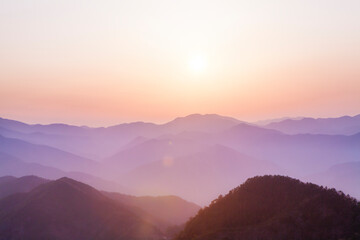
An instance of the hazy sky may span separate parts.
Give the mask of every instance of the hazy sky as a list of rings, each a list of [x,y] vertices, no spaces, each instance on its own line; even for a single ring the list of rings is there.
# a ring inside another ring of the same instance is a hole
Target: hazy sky
[[[249,120],[287,116],[331,116],[360,114],[360,1],[333,0],[235,1],[184,1],[144,1],[98,1],[0,0],[0,116],[31,122],[63,122],[96,126],[136,120],[162,122],[193,113],[216,113]]]

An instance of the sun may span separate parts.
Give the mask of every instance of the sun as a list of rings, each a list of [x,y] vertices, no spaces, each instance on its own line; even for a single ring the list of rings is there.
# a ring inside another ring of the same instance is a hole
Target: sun
[[[194,73],[198,73],[196,74],[203,73],[206,69],[207,62],[205,57],[201,55],[194,55],[196,56],[192,56],[189,60],[189,64],[190,70]]]

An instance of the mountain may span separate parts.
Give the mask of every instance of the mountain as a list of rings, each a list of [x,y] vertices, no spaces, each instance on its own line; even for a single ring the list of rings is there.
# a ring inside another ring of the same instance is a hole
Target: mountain
[[[115,192],[108,192],[102,191],[102,194],[123,204],[138,208],[152,216],[153,216],[166,226],[179,225],[183,224],[191,217],[195,215],[200,208],[198,205],[184,200],[176,196],[159,196],[155,197],[149,196],[133,196]],[[40,185],[49,182],[50,180],[34,176],[24,176],[19,178],[11,176],[0,177],[0,198],[6,197],[12,194],[17,193],[29,192]]]
[[[140,122],[127,124],[127,123],[109,127],[92,128],[88,127],[82,127],[64,124],[50,124],[46,125],[36,124],[27,124],[12,120],[0,118],[0,135],[10,138],[14,138],[26,141],[33,144],[46,145],[87,158],[95,159],[98,160],[116,153],[123,145],[127,143],[135,137],[143,134],[147,134],[146,130],[149,125],[151,133],[156,135],[156,132],[152,131],[152,127],[157,125],[148,123],[150,124]]]
[[[2,127],[0,127],[0,135],[7,138],[12,138],[22,140],[33,144],[42,145],[46,145],[55,148],[87,158],[96,158],[96,155],[91,154],[91,150],[89,154],[89,147],[95,144],[93,139],[88,135],[90,134],[84,135],[85,134],[78,135],[74,134],[72,135],[64,133],[60,134],[60,133],[55,134],[43,132],[33,131],[35,132],[26,132],[26,133],[18,131],[12,130]]]
[[[158,124],[139,122],[121,124],[98,130],[109,136],[121,136],[122,138],[114,138],[118,143],[118,149],[117,153],[114,152],[110,158],[116,158],[115,155],[119,153],[119,150],[125,150],[124,145],[134,146],[134,139],[139,138],[146,138],[151,139],[158,138],[161,136],[169,134],[179,134],[185,131],[192,131],[214,133],[223,131],[223,130],[241,123],[239,120],[214,114],[193,114],[184,117],[180,117],[164,124]]]
[[[24,132],[28,132],[32,131],[29,125],[25,123],[21,123],[23,122],[8,119],[0,118],[0,127],[5,129],[17,131]]]
[[[302,117],[283,117],[279,118],[269,119],[261,120],[254,122],[255,125],[262,126],[267,125],[271,123],[281,122],[282,121],[291,119],[292,120],[300,120],[304,118]]]
[[[40,164],[34,163],[28,163],[24,162],[17,158],[13,156],[0,152],[0,174],[1,176],[5,176],[9,175],[17,177],[28,175],[35,175],[46,178],[50,178],[52,176],[57,176],[57,174],[61,175],[64,172],[55,168],[44,166]]]
[[[90,128],[86,127],[81,127],[70,125],[59,123],[43,125],[41,124],[28,124],[18,121],[8,119],[0,118],[0,127],[15,131],[17,131],[23,133],[31,133],[38,132],[50,134],[71,135],[80,135],[85,134],[85,132]]]
[[[219,145],[214,145],[200,152],[175,158],[165,158],[160,161],[156,161],[139,167],[119,177],[119,182],[126,182],[128,187],[132,189],[138,195],[176,195],[201,205],[207,204],[214,198],[220,194],[228,191],[242,181],[249,177],[261,174],[277,173],[282,171],[278,167],[270,162],[260,160],[247,156],[229,148]]]
[[[145,164],[148,164],[152,162],[161,161],[165,159],[178,157],[195,153],[203,150],[208,146],[203,144],[195,142],[191,140],[178,138],[173,139],[169,138],[160,138],[156,139],[151,139],[143,141],[138,144],[133,146],[129,146],[127,149],[123,150],[111,157],[106,159],[102,162],[105,168],[105,173],[103,174],[107,176],[110,174],[115,176],[119,176],[119,174],[127,172],[132,170]]]
[[[201,142],[204,144],[222,144],[230,146],[232,145],[236,147],[240,144],[245,143],[253,144],[254,141],[261,141],[265,139],[274,139],[272,138],[286,135],[276,130],[268,129],[251,124],[245,123],[240,123],[235,125],[220,132],[214,133],[208,133],[193,131],[185,131],[179,134],[171,136],[174,138],[190,139],[194,141]]]
[[[210,137],[200,138],[197,140],[206,143],[208,142],[220,144],[234,149],[255,158],[271,161],[278,165],[287,171],[286,173],[300,178],[310,174],[325,170],[333,165],[346,162],[358,161],[360,157],[360,149],[358,146],[360,139],[360,134],[351,135],[351,136],[339,135],[307,134],[288,135],[272,129],[266,129],[259,127],[245,124],[241,124]]]
[[[206,115],[193,114],[185,117],[178,118],[168,123],[160,124],[137,122],[124,124],[103,128],[94,128],[58,125],[28,125],[7,120],[7,124],[0,125],[0,132],[4,134],[13,134],[17,136],[0,138],[0,151],[16,156],[24,162],[38,163],[45,166],[54,167],[67,172],[84,172],[117,182],[121,185],[124,183],[135,186],[139,189],[142,179],[134,179],[135,183],[129,183],[127,180],[132,171],[147,175],[144,171],[150,165],[162,167],[163,162],[171,162],[175,159],[184,159],[190,155],[198,154],[215,145],[221,145],[234,150],[252,158],[274,163],[282,169],[281,173],[300,178],[323,171],[334,165],[349,162],[356,162],[360,157],[360,149],[358,145],[360,138],[360,133],[352,135],[304,134],[289,135],[279,131],[241,122],[235,119],[210,114]],[[155,189],[158,194],[177,194],[182,191],[170,192],[165,189]],[[85,155],[96,156],[96,159],[101,161],[95,162],[83,157]],[[140,194],[154,194],[146,188]],[[196,165],[200,161],[194,161],[194,168],[201,168]],[[38,140],[46,145],[33,144]],[[221,179],[227,179],[225,171]],[[226,190],[235,186],[228,184]],[[257,174],[275,173],[266,171]],[[59,148],[49,147],[48,145],[59,146]],[[81,151],[81,155],[71,153]],[[210,199],[217,195],[210,195]],[[72,151],[61,150],[65,148]],[[161,172],[171,171],[167,169]],[[37,174],[29,172],[26,174]],[[92,164],[87,164],[88,160]],[[4,172],[5,175],[11,174]]]
[[[350,135],[355,134],[360,132],[360,114],[355,116],[346,116],[335,118],[312,118],[292,119],[288,119],[279,122],[275,122],[265,125],[266,128],[278,130],[284,133],[289,134],[304,134],[308,133],[315,134]]]
[[[27,124],[17,121],[0,118],[0,135],[10,138],[14,138],[26,141],[33,144],[46,145],[86,158],[98,160],[111,156],[124,149],[124,146],[137,137],[155,138],[165,134],[177,134],[186,131],[218,132],[241,122],[235,119],[214,114],[208,114],[204,115],[198,114],[193,114],[188,116],[174,119],[174,120],[164,124],[159,124],[140,122],[124,123],[108,127],[102,127],[96,128],[75,126],[64,124],[50,124],[46,125],[36,124]]]
[[[193,114],[185,117],[181,117],[177,118],[172,121],[161,126],[167,130],[163,132],[172,133],[180,133],[184,131],[193,131],[208,132],[210,133],[215,132],[219,132],[223,131],[242,122],[234,118],[221,116],[216,114],[204,114],[206,115],[198,114]]]
[[[306,184],[292,178],[280,176],[264,176],[249,179],[244,183],[227,194],[216,199],[207,207],[199,211],[199,213],[186,224],[185,229],[174,239],[179,240],[186,240],[190,239],[197,240],[234,239],[250,240],[257,239],[295,239],[320,240],[360,239],[360,202],[334,190],[330,190],[313,184]]]
[[[60,240],[85,239],[108,239],[141,240],[164,239],[164,235],[160,231],[152,222],[151,218],[141,215],[137,210],[106,197],[100,192],[89,186],[68,178],[61,178],[61,179],[44,184],[27,193],[23,193],[15,194],[0,200],[0,240],[25,239],[56,239]]]
[[[92,186],[98,189],[109,191],[117,191],[125,193],[131,193],[131,190],[124,187],[117,183],[102,179],[103,178],[96,177],[86,173],[78,172],[68,172],[60,170],[56,168],[50,167],[35,163],[30,163],[24,162],[17,158],[7,154],[0,152],[0,176],[5,176],[9,175],[17,177],[20,177],[28,175],[35,175],[43,178],[50,179],[57,179],[63,177],[69,177],[79,181],[83,182]]]
[[[199,206],[193,203],[186,201],[179,197],[175,196],[159,196],[155,197],[149,196],[136,196],[126,195],[118,193],[104,192],[106,196],[122,203],[130,206],[137,207],[147,212],[151,215],[170,225],[179,225],[183,224],[197,213],[200,208]]]
[[[256,126],[250,124],[242,123],[234,126],[214,136],[221,139],[218,141],[228,141],[231,143],[236,142],[234,143],[245,142],[250,142],[254,140],[259,140],[267,139],[283,135],[281,132],[274,130]]]
[[[94,159],[101,159],[106,156],[113,154],[124,144],[127,143],[132,136],[129,137],[124,134],[118,134],[106,128],[99,128],[81,127],[63,124],[50,124],[46,125],[36,124],[27,124],[12,120],[0,118],[0,135],[10,138],[14,138],[26,141],[33,144],[46,145],[55,148],[87,158]]]
[[[1,185],[5,183],[6,185],[6,183],[16,179],[16,177],[10,176],[2,176],[4,177],[0,177],[0,183]]]
[[[145,137],[153,137],[168,133],[176,134],[185,131],[217,132],[222,131],[228,128],[236,125],[242,122],[234,118],[222,116],[215,114],[192,114],[184,117],[179,117],[171,121],[164,124],[158,124],[139,122],[130,123],[122,124],[117,125],[106,128],[107,131],[126,133],[125,134],[141,135]]]
[[[11,195],[11,194],[23,192],[27,192],[42,184],[47,183],[49,180],[35,176],[26,176],[18,178],[9,176],[3,176],[5,177],[0,177],[0,198],[2,198]]]
[[[11,138],[7,138],[0,135],[0,152],[1,152],[17,157],[23,161],[41,164],[60,169],[67,171],[88,171],[96,166],[96,162],[55,148],[44,145],[39,145],[30,143],[22,140]]]
[[[193,131],[185,131],[178,134],[169,134],[154,138],[158,140],[171,141],[172,143],[181,142],[188,142],[191,146],[192,151],[196,150],[196,146],[201,146],[196,152],[202,152],[204,147],[219,144],[235,150],[257,159],[267,160],[276,164],[286,171],[284,173],[301,178],[305,176],[325,170],[333,165],[348,162],[358,161],[360,157],[360,149],[357,144],[360,140],[360,134],[348,136],[342,135],[308,134],[304,134],[288,135],[276,130],[263,128],[252,124],[241,123],[220,132],[209,133]],[[126,169],[129,170],[126,166],[131,166],[131,168],[140,164],[146,164],[160,158],[161,149],[164,156],[180,157],[182,155],[170,154],[165,154],[169,146],[153,144],[154,151],[149,147],[144,149],[142,146],[146,141],[141,141],[122,151],[117,157],[113,156],[113,160]],[[182,148],[181,145],[173,144],[173,149],[171,153],[182,152],[190,154],[192,153],[187,151],[189,148]],[[135,154],[127,155],[131,150]]]
[[[360,189],[358,186],[360,182],[360,161],[356,162],[349,162],[335,165],[331,167],[325,171],[307,177],[307,180],[317,184],[323,185],[331,188],[335,188],[340,190],[347,194],[349,194],[355,198],[360,199]]]

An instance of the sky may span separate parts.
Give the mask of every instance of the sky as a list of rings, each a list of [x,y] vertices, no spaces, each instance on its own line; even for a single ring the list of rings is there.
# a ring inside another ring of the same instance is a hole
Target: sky
[[[44,123],[61,122],[80,125],[103,126],[132,121],[166,122],[176,117],[196,113],[215,113],[234,117],[248,121],[289,116],[333,117],[360,114],[360,0],[300,0],[218,1],[204,0],[160,1],[154,0],[92,1],[0,0],[0,116],[32,123]]]

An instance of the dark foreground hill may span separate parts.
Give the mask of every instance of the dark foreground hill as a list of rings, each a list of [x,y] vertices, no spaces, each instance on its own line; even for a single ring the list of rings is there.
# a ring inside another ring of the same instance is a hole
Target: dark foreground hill
[[[354,199],[332,189],[326,189],[313,184],[306,184],[292,178],[279,176],[265,176],[250,178],[243,184],[229,192],[226,196],[214,200],[210,206],[200,210],[198,214],[187,223],[185,229],[177,236],[176,240],[213,240],[222,239],[233,240],[237,239],[246,240],[288,239],[297,240],[307,240],[360,239],[360,204]]]
[[[156,219],[157,226],[164,230],[175,225],[183,225],[191,217],[195,215],[201,207],[176,196],[159,196],[155,197],[151,196],[133,196],[115,192],[106,192],[102,191],[101,193],[107,197],[116,201],[123,205],[127,205],[136,210],[137,213],[144,215],[148,215],[148,217]],[[0,177],[0,199],[16,193],[22,193],[30,191],[42,184],[50,182],[50,180],[34,176],[24,176],[19,178],[11,176]]]
[[[68,178],[60,178],[62,179],[43,184],[27,193],[19,193],[4,198],[0,200],[0,240],[24,239],[31,240],[55,239],[57,240],[102,239],[137,240],[144,239],[148,240],[163,239],[163,235],[158,228],[154,225],[155,220],[148,215],[142,215],[138,210],[119,203],[106,197],[98,191],[89,186]]]

